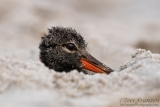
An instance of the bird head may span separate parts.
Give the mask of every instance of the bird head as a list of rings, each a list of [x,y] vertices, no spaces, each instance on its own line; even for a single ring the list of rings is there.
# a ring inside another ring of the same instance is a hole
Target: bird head
[[[85,41],[80,34],[76,32],[77,31],[71,28],[55,27],[50,28],[52,29],[48,29],[48,34],[43,36],[41,40],[41,42],[39,46],[40,52],[40,59],[44,64],[45,65],[51,69],[55,69],[53,70],[60,72],[64,72],[62,71],[68,72],[74,69],[76,69],[79,71],[83,71],[88,70],[97,73],[106,73],[108,74],[113,71],[112,69],[106,66],[102,63],[93,57],[86,49],[87,45]]]

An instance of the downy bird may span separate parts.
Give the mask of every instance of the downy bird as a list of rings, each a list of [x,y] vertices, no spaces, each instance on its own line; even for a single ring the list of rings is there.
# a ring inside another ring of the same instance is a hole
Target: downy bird
[[[102,63],[92,56],[86,49],[87,45],[81,34],[77,33],[77,31],[71,28],[59,27],[53,27],[50,29],[48,29],[48,34],[46,34],[41,38],[41,42],[39,46],[40,52],[40,59],[43,64],[44,62],[44,65],[58,72],[70,72],[70,71],[75,69],[81,72],[81,71],[86,73],[86,71],[90,71],[96,73],[104,73],[108,74],[112,72],[113,72],[113,70]]]

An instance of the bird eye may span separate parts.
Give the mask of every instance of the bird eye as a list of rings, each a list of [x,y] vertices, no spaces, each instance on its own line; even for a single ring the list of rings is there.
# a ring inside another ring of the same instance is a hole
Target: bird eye
[[[72,43],[69,43],[65,44],[65,46],[68,50],[73,51],[77,50],[76,46],[74,46],[76,45]]]

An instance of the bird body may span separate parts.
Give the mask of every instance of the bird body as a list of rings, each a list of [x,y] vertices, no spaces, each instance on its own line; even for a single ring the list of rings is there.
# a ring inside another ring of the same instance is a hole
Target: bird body
[[[91,55],[90,55],[86,49],[87,45],[85,41],[82,36],[73,29],[71,28],[57,27],[53,27],[50,29],[48,29],[48,34],[43,36],[41,42],[39,46],[40,52],[40,59],[44,64],[45,65],[51,69],[53,69],[58,72],[69,72],[74,69],[76,69],[79,71],[89,70],[94,72],[97,73],[106,73],[108,74],[113,71],[112,69],[106,66],[100,62]]]

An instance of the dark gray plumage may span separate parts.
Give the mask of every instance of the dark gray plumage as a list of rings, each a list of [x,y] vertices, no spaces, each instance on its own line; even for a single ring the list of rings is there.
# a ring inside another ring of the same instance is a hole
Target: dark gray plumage
[[[40,52],[40,59],[44,64],[45,65],[51,69],[53,69],[56,71],[61,72],[63,71],[68,72],[74,69],[76,69],[79,71],[83,71],[88,70],[92,71],[96,73],[106,73],[108,74],[113,71],[113,70],[106,66],[102,63],[100,62],[87,52],[86,47],[87,46],[85,42],[85,41],[80,34],[76,32],[77,31],[71,28],[57,27],[53,27],[50,29],[48,29],[48,34],[43,36],[39,46]]]
[[[84,40],[81,35],[74,30],[75,29],[70,28],[56,27],[52,27],[52,29],[49,29],[49,30],[48,34],[43,37],[39,47],[40,51],[40,60],[47,66],[51,69],[53,69],[60,72],[64,71],[67,72],[74,69],[78,69],[80,72],[82,64],[79,61],[81,58],[83,56],[81,51],[85,50],[86,46],[86,44]],[[68,44],[71,43],[75,46],[75,50],[70,50],[67,48],[67,44]]]

